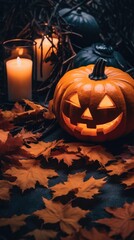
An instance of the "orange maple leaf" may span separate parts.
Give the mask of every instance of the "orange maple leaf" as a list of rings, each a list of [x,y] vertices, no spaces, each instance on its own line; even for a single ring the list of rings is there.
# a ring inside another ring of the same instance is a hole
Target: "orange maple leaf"
[[[60,152],[59,150],[58,154],[54,155],[53,153],[53,158],[57,159],[59,163],[60,162],[62,161],[69,166],[71,166],[74,160],[79,160],[80,158],[80,157],[73,153],[69,153],[63,152],[65,153],[60,153]]]
[[[64,205],[60,203],[61,202],[56,203],[50,200],[43,198],[44,203],[46,208],[35,212],[33,213],[46,223],[59,223],[60,227],[62,231],[68,234],[71,234],[79,230],[80,226],[79,223],[78,223],[81,218],[85,217],[86,213],[90,211],[83,210],[78,207],[74,207],[74,208],[69,204]]]
[[[30,232],[24,236],[34,236],[35,240],[45,240],[56,239],[57,232],[51,231],[53,230],[43,230],[35,229],[37,230],[32,230],[34,231]]]
[[[0,180],[0,199],[5,200],[9,200],[10,198],[10,190],[13,186],[13,184],[6,180]]]
[[[75,196],[83,198],[91,199],[95,194],[99,193],[99,189],[103,186],[105,182],[104,178],[102,179],[94,179],[94,177],[92,177],[85,181],[84,179],[86,175],[86,173],[84,172],[79,172],[81,173],[69,174],[68,177],[67,182],[56,184],[55,186],[51,187],[51,190],[55,192],[53,193],[54,197],[56,197],[68,194],[70,191],[74,191],[75,195]]]
[[[21,148],[28,152],[36,158],[41,155],[43,155],[46,159],[47,161],[49,157],[50,157],[52,149],[53,149],[57,146],[61,144],[63,141],[64,140],[55,141],[57,140],[51,142],[47,142],[39,141],[38,144],[31,143],[29,144],[29,148],[28,148],[25,146],[24,146]]]
[[[8,131],[14,128],[13,122],[12,124],[11,121],[13,118],[13,113],[10,112],[12,111],[4,111],[0,110],[0,129],[5,130],[3,131]]]
[[[107,174],[112,175],[121,175],[123,173],[127,172],[132,169],[134,169],[134,156],[132,157],[127,159],[121,160],[117,160],[114,162],[112,162],[112,164],[108,166],[105,166],[105,168],[109,173]]]
[[[23,226],[26,224],[25,219],[30,215],[28,215],[23,214],[19,216],[15,215],[14,215],[10,218],[0,218],[0,227],[7,226],[8,224],[11,228],[12,232],[16,232],[18,230]]]
[[[80,152],[79,151],[79,148],[83,143],[82,144],[78,142],[73,142],[71,143],[66,143],[65,146],[67,152],[76,153]]]
[[[33,142],[31,143],[36,143],[38,139],[42,136],[42,134],[37,132],[38,133],[34,133],[30,131],[25,130],[27,129],[22,128],[22,130],[15,136],[20,137],[23,139],[24,143],[29,144],[27,143]]]
[[[45,107],[41,105],[27,99],[23,99],[24,102],[34,110],[43,110]]]
[[[24,106],[18,102],[15,102],[13,107],[11,111],[13,113],[18,114],[16,113],[21,113],[25,112],[25,106]]]
[[[8,174],[14,177],[16,177],[16,179],[14,183],[14,185],[16,185],[21,188],[22,192],[26,190],[26,189],[35,188],[35,185],[37,182],[45,187],[47,187],[49,178],[51,178],[58,175],[54,170],[50,169],[44,169],[40,167],[39,163],[35,160],[21,160],[22,167],[12,167],[4,172],[6,173],[4,174]]]
[[[78,231],[80,232],[74,233],[74,234],[67,237],[61,238],[61,240],[79,240],[77,239],[82,240],[112,240],[112,238],[108,236],[108,233],[104,231],[102,232],[98,231],[97,229],[93,228],[92,229],[88,231],[89,230],[83,229],[82,228]]]
[[[97,145],[95,146],[80,146],[80,153],[81,153],[83,157],[85,157],[90,161],[97,161],[95,160],[99,161],[100,165],[105,166],[110,160],[114,159],[114,156],[106,151],[105,148],[101,147],[103,146]]]
[[[106,218],[97,220],[96,222],[106,225],[110,227],[110,236],[121,235],[123,239],[127,239],[126,238],[131,235],[130,234],[134,233],[134,203],[129,204],[127,203],[126,202],[122,208],[110,208],[108,207],[104,209],[109,213],[113,215],[113,217],[111,218]]]
[[[22,138],[20,137],[14,137],[8,132],[2,133],[2,129],[1,131],[1,135],[2,137],[0,141],[0,155],[5,155],[19,149],[23,144]]]

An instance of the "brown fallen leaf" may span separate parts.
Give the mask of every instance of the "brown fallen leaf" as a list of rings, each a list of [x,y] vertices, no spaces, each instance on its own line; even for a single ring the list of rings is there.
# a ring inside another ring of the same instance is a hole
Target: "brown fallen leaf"
[[[10,200],[10,190],[12,189],[13,185],[13,184],[6,180],[0,180],[0,199],[5,200]]]
[[[14,114],[10,111],[2,111],[0,108],[0,129],[5,131],[9,131],[14,128],[14,124],[10,121],[14,118]]]
[[[15,102],[11,110],[11,112],[17,114],[17,113],[21,113],[25,112],[25,106],[24,106],[18,102]]]
[[[85,217],[86,213],[90,211],[83,210],[78,207],[73,207],[69,204],[64,205],[60,203],[61,202],[56,203],[51,200],[46,200],[48,199],[43,198],[43,202],[44,202],[46,208],[35,212],[33,213],[45,222],[43,223],[59,223],[60,229],[64,232],[68,234],[71,234],[79,230],[81,226],[80,227],[79,221],[80,219]]]
[[[17,231],[23,226],[26,224],[25,219],[30,215],[21,214],[23,215],[17,216],[18,215],[14,215],[10,218],[0,218],[0,227],[1,227],[9,225],[11,228],[12,232],[16,232]]]
[[[95,145],[97,146],[80,146],[80,152],[82,155],[82,156],[87,158],[89,162],[90,161],[97,161],[101,164],[100,165],[104,166],[110,161],[114,159],[114,156],[105,150],[105,148],[99,145]]]
[[[47,161],[50,156],[52,149],[56,148],[55,147],[60,145],[61,143],[62,145],[63,140],[55,141],[57,140],[50,142],[47,142],[39,141],[38,144],[31,143],[29,144],[29,148],[25,147],[27,146],[22,146],[22,149],[28,152],[36,158],[40,156],[41,155],[43,155],[46,159]]]
[[[70,153],[79,153],[79,147],[83,145],[83,143],[75,142],[71,142],[73,143],[66,143],[65,146],[66,151]]]
[[[56,239],[57,232],[51,231],[53,230],[43,230],[35,229],[37,230],[32,230],[34,231],[30,232],[24,236],[34,236],[35,240],[45,240]]]
[[[3,136],[3,141],[0,140],[0,155],[5,155],[12,152],[16,151],[23,145],[23,141],[21,137],[15,137],[17,136],[13,137],[10,133],[5,132],[5,139],[4,137],[4,133]],[[2,134],[2,131],[1,132]]]
[[[45,107],[41,105],[27,99],[23,99],[24,102],[30,107],[34,110],[44,110]]]
[[[35,184],[38,182],[39,184],[45,186],[43,187],[48,187],[48,179],[59,175],[53,170],[51,169],[44,169],[40,167],[39,163],[35,160],[21,160],[22,167],[12,167],[4,172],[4,173],[12,176],[17,178],[16,179],[14,182],[14,185],[16,185],[24,192],[26,189],[35,188]]]
[[[96,179],[93,177],[92,177],[85,181],[84,179],[86,175],[86,173],[85,172],[82,172],[74,174],[69,174],[68,177],[67,181],[63,183],[56,184],[55,186],[51,187],[51,190],[55,192],[53,194],[54,198],[57,197],[68,194],[70,191],[74,191],[76,197],[84,198],[89,199],[91,199],[94,195],[99,193],[100,188],[105,184],[105,182],[104,178],[100,179]]]
[[[108,233],[104,231],[102,232],[98,231],[96,228],[92,228],[92,229],[88,231],[89,230],[84,229],[80,229],[79,232],[76,233],[72,235],[67,237],[61,238],[61,240],[79,240],[77,239],[82,240],[112,240],[112,238],[108,236]]]
[[[36,132],[38,133],[34,133],[30,131],[25,130],[27,129],[22,128],[22,130],[15,136],[20,137],[23,139],[24,143],[28,144],[29,143],[36,143],[38,140],[42,135],[43,134]]]
[[[96,222],[103,224],[109,227],[110,229],[109,237],[110,236],[121,235],[123,239],[127,239],[126,238],[131,235],[130,234],[134,233],[134,203],[129,203],[131,204],[125,203],[123,207],[121,208],[110,208],[108,207],[104,209],[109,213],[113,215],[113,217],[111,218],[105,218],[97,220]]]
[[[133,157],[126,159],[117,160],[110,165],[109,166],[105,166],[105,168],[108,172],[109,175],[120,175],[124,173],[129,171],[130,170],[134,169],[134,155]]]
[[[71,166],[73,162],[73,161],[78,160],[81,158],[74,153],[65,153],[67,152],[60,153],[60,150],[57,155],[56,153],[55,156],[53,153],[53,158],[57,159],[59,163],[60,162],[62,161],[69,166]]]

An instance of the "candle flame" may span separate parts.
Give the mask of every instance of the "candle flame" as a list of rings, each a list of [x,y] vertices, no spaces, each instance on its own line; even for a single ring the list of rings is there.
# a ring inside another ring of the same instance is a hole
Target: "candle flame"
[[[20,57],[17,57],[17,65],[21,66],[19,65],[21,65],[21,61]]]
[[[19,48],[18,50],[18,54],[21,55],[25,52],[24,51],[23,48]]]

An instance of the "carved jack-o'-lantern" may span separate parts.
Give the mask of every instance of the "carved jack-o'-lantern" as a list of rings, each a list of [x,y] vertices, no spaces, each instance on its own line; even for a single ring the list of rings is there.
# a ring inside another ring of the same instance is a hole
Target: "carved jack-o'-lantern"
[[[68,132],[72,135],[81,140],[101,141],[112,140],[117,138],[123,135],[128,133],[134,129],[134,81],[129,74],[126,73],[119,69],[105,66],[105,62],[103,59],[99,59],[95,65],[94,64],[82,67],[68,71],[62,78],[57,85],[54,95],[53,102],[53,109],[56,116],[61,126]]]

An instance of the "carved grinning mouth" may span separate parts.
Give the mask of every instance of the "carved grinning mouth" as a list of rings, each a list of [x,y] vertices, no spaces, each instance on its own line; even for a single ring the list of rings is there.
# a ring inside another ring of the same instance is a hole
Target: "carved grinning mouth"
[[[120,114],[120,115],[113,120],[104,124],[100,124],[96,125],[96,128],[89,128],[88,129],[87,124],[79,123],[77,123],[77,125],[72,124],[70,121],[70,119],[63,114],[63,118],[65,123],[66,123],[67,126],[73,130],[71,131],[77,131],[81,133],[81,135],[88,136],[88,135],[92,136],[96,136],[101,133],[105,134],[104,135],[108,133],[113,131],[120,123],[122,119],[123,115],[123,113]]]

